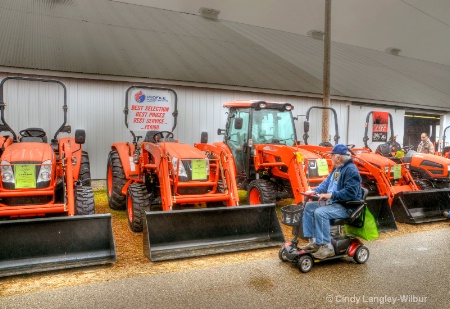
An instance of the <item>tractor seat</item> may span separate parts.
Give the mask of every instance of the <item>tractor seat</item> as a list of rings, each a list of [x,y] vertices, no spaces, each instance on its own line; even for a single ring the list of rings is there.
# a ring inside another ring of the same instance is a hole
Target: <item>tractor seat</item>
[[[327,141],[325,142],[323,142],[319,143],[319,146],[326,147],[333,147],[333,144]]]
[[[391,151],[391,146],[387,143],[383,143],[385,144],[380,144],[377,148],[375,152],[382,155],[382,156],[386,157],[390,157],[392,156]]]
[[[361,227],[364,222],[364,216],[365,212],[364,212],[366,205],[366,199],[368,194],[368,190],[365,188],[361,188],[363,192],[363,195],[362,200],[356,201],[348,201],[345,206],[350,206],[357,207],[352,213],[349,218],[341,219],[331,219],[330,221],[330,225],[335,226],[346,225],[344,224],[351,225],[357,227]]]

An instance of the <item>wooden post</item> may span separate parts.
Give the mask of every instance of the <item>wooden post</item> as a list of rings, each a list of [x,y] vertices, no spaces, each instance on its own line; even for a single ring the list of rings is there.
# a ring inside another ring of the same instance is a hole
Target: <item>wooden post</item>
[[[324,43],[324,51],[323,74],[323,107],[330,107],[330,58],[331,18],[331,0],[325,0],[325,20]],[[323,109],[322,116],[322,142],[329,141],[329,109]]]

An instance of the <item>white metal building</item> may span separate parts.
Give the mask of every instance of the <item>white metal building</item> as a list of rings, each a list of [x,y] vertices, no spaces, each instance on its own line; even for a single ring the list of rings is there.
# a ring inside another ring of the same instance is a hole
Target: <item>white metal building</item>
[[[322,105],[322,77],[323,41],[296,34],[194,15],[105,0],[0,0],[0,25],[1,29],[0,78],[15,75],[56,79],[63,82],[67,87],[69,112],[68,121],[73,131],[79,127],[87,131],[86,149],[91,159],[91,172],[94,179],[105,179],[107,154],[113,141],[132,141],[124,121],[125,90],[133,84],[173,88],[178,96],[178,125],[173,134],[180,142],[189,143],[199,142],[201,131],[208,131],[210,142],[222,140],[216,133],[218,128],[224,128],[226,117],[222,104],[233,99],[255,99],[290,102],[295,105],[294,115],[304,115],[309,107]],[[442,129],[450,125],[450,67],[338,43],[331,43],[331,105],[338,113],[340,142],[362,146],[365,121],[368,112],[376,110],[389,111],[393,117],[395,134],[401,142],[405,134],[405,115],[428,116],[437,119],[440,129],[433,138],[442,136]],[[55,85],[8,81],[4,88],[5,120],[16,132],[27,127],[42,127],[51,137],[62,122],[62,90]],[[321,111],[315,109],[310,115],[311,126],[309,144],[315,144],[321,141]],[[302,138],[304,116],[300,116],[297,128],[298,140]],[[331,116],[330,139],[335,133]],[[377,145],[369,141],[370,148]]]

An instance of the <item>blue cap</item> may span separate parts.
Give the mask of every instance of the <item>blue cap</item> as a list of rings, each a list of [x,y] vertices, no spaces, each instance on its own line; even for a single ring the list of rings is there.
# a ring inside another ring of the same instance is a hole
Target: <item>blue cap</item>
[[[327,153],[343,155],[346,155],[348,153],[348,149],[346,145],[342,144],[336,144],[333,148],[333,150],[332,151],[328,151]]]

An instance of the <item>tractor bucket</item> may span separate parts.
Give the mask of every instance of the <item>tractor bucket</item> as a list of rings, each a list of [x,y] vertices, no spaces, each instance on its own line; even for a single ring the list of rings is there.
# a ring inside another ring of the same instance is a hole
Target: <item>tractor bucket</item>
[[[401,192],[395,195],[391,207],[395,217],[396,221],[409,224],[416,224],[447,220],[442,214],[444,211],[448,211],[450,208],[450,189],[435,189],[433,190],[429,190],[406,192]]]
[[[395,220],[394,215],[388,202],[388,196],[377,196],[375,197],[370,197],[366,198],[367,206],[370,212],[374,217],[379,233],[389,232],[398,230],[397,225]]]
[[[116,253],[112,230],[110,213],[100,215],[93,215],[62,217],[42,218],[19,220],[0,221],[0,277],[71,268],[105,264],[116,262]]]
[[[285,242],[283,233],[279,222],[274,204],[264,204],[266,205],[228,207],[209,209],[201,209],[173,211],[146,212],[146,220],[144,224],[144,254],[150,261],[159,261],[233,252],[280,246]]]

